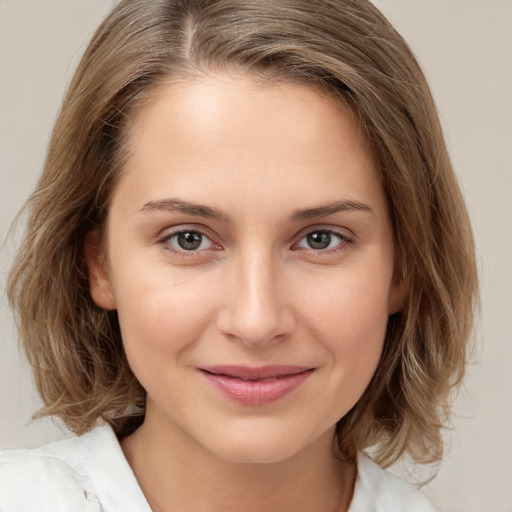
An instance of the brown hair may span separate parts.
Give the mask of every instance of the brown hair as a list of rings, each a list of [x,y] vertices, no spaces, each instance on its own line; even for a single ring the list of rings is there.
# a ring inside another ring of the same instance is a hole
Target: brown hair
[[[91,300],[82,250],[86,234],[105,223],[109,201],[126,156],[124,134],[133,113],[144,105],[162,82],[203,70],[240,70],[271,79],[300,81],[333,93],[351,106],[366,131],[382,174],[394,228],[396,255],[407,291],[403,310],[390,317],[383,355],[372,381],[358,403],[337,424],[337,440],[342,456],[353,458],[357,450],[373,445],[376,460],[385,467],[407,452],[417,461],[438,461],[442,452],[440,429],[448,417],[450,393],[463,376],[477,288],[473,241],[467,213],[449,160],[436,110],[425,79],[410,49],[379,11],[368,0],[123,0],[97,30],[73,78],[54,129],[43,174],[28,204],[28,228],[9,278],[8,293],[18,317],[21,342],[35,373],[35,382],[46,407],[38,415],[56,414],[79,435],[93,427],[98,417],[112,423],[119,434],[130,415],[144,417],[145,394],[126,362],[116,313],[101,310]]]

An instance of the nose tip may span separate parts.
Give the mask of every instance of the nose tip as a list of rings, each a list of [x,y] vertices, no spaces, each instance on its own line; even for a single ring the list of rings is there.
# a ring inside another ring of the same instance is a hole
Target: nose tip
[[[222,329],[225,335],[232,339],[237,340],[249,347],[257,347],[265,345],[283,338],[291,330],[289,326],[291,322],[285,320],[290,316],[282,312],[274,311],[247,311],[243,313],[243,308],[239,308],[238,313],[223,324],[227,327]],[[225,314],[227,318],[229,314],[226,310]]]
[[[227,299],[218,314],[218,328],[226,336],[233,340],[239,341],[249,347],[260,347],[282,339],[293,331],[295,323],[295,319],[291,304],[287,299],[286,288],[281,279],[277,279],[271,265],[254,264],[245,266],[238,272],[234,272],[225,289]]]

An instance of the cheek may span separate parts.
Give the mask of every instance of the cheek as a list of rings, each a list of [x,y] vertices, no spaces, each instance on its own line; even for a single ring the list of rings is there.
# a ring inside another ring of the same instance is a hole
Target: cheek
[[[352,273],[334,278],[324,287],[317,288],[316,294],[303,303],[302,311],[305,325],[307,325],[313,338],[320,341],[321,345],[328,353],[333,372],[331,383],[333,394],[343,387],[343,395],[353,402],[350,406],[356,402],[370,381],[378,365],[384,344],[388,316],[387,309],[389,282],[387,275],[367,269],[367,272]]]
[[[373,332],[382,333],[388,319],[388,297],[392,273],[366,267],[356,271],[351,270],[335,272],[321,280],[317,280],[307,288],[315,291],[302,296],[301,305],[302,313],[309,317],[311,323],[322,329],[328,339],[338,338],[364,341]],[[305,279],[301,279],[302,285],[306,284]],[[296,297],[301,297],[297,290]]]
[[[141,373],[163,366],[170,368],[179,362],[179,358],[186,357],[187,352],[201,336],[209,324],[214,313],[209,283],[201,280],[187,278],[187,273],[173,272],[167,267],[158,268],[156,264],[151,271],[142,271],[140,266],[136,272],[130,272],[130,267],[125,267],[128,273],[134,277],[130,279],[117,279],[121,286],[115,287],[117,307],[123,342],[128,359],[135,374],[142,379]]]

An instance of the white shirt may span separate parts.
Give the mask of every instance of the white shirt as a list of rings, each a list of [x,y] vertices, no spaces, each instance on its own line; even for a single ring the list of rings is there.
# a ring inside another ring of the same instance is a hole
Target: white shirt
[[[105,425],[96,428],[85,435],[48,444],[38,448],[13,450],[0,453],[0,512],[152,512],[110,426]],[[381,468],[361,453],[357,460],[358,473],[354,493],[349,512],[435,512],[435,507],[414,487]]]

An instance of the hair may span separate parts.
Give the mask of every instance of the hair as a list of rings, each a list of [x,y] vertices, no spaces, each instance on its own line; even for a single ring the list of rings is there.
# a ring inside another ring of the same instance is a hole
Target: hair
[[[463,377],[477,292],[473,237],[465,206],[449,160],[438,115],[425,78],[411,50],[382,14],[366,0],[122,0],[97,30],[82,59],[67,92],[51,138],[44,170],[34,193],[27,202],[27,229],[9,277],[8,294],[18,320],[20,341],[34,372],[35,382],[45,407],[36,416],[57,415],[78,435],[90,430],[100,418],[111,423],[118,434],[123,435],[144,419],[145,392],[129,368],[124,352],[116,312],[99,309],[90,297],[87,271],[82,253],[86,234],[105,225],[112,193],[128,153],[125,133],[134,114],[145,107],[163,83],[213,71],[241,72],[271,81],[290,80],[326,91],[350,106],[370,141],[382,178],[394,228],[395,256],[402,278],[405,297],[402,310],[389,318],[383,353],[375,374],[360,400],[337,424],[336,437],[340,455],[352,460],[358,450],[371,447],[375,460],[385,467],[407,453],[417,462],[433,462],[442,458],[442,429],[449,417],[451,394]]]

